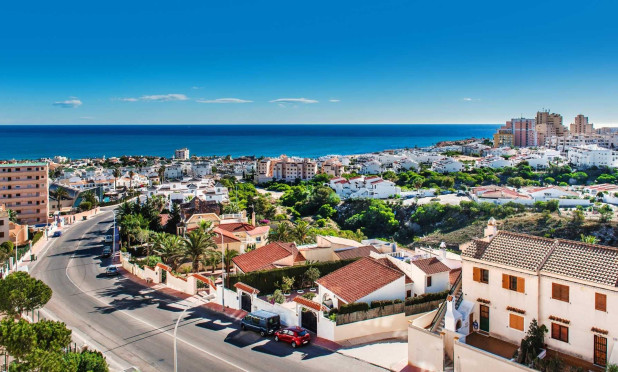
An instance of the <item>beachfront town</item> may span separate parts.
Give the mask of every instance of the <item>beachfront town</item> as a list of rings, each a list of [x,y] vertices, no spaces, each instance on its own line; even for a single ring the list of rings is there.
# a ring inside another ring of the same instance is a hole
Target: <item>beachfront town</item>
[[[512,118],[490,138],[454,140],[422,148],[387,149],[377,153],[328,155],[316,158],[268,157],[194,156],[188,148],[170,149],[170,157],[136,156],[69,159],[60,154],[49,159],[7,160],[0,163],[0,236],[3,278],[14,272],[26,272],[57,288],[68,285],[56,270],[89,291],[113,280],[113,290],[98,291],[108,314],[118,311],[151,319],[165,318],[168,305],[150,306],[153,297],[179,301],[185,308],[204,309],[214,320],[202,327],[186,326],[183,337],[196,345],[195,354],[211,349],[201,343],[218,342],[230,353],[261,363],[296,348],[311,360],[328,352],[339,369],[411,371],[603,371],[618,364],[618,276],[618,128],[597,128],[582,114],[570,120],[549,111],[539,111],[534,118]],[[22,315],[30,320],[44,310],[71,326],[88,322],[94,327],[123,327],[123,323],[105,324],[107,319],[80,315],[88,296],[76,297],[53,288],[57,300]],[[120,370],[142,361],[126,361],[102,350],[110,366]],[[85,272],[77,263],[95,259],[101,263]],[[97,350],[87,334],[74,343]],[[225,340],[200,336],[226,332]],[[183,315],[176,308],[172,320]]]

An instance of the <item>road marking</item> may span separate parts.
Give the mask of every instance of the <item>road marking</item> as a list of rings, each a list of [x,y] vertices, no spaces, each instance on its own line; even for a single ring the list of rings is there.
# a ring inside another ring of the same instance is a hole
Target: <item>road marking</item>
[[[77,250],[81,244],[85,235],[91,231],[97,225],[95,224],[82,234],[81,238],[67,263],[67,266],[65,270],[65,274],[71,283],[82,293],[107,306],[114,307],[108,303],[84,290],[72,280],[69,275],[68,270]],[[177,336],[177,340],[184,343],[189,346],[218,360],[238,369],[239,371],[250,372],[234,363],[216,355],[193,344]],[[126,312],[126,311],[117,309],[116,311],[121,313],[152,328],[155,330],[159,330],[163,327],[158,327],[133,315]],[[174,336],[166,331],[161,333],[173,338]]]

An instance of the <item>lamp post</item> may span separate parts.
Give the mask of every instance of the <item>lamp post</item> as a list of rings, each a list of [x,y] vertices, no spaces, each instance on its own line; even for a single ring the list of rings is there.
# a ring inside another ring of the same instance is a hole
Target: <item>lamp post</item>
[[[113,232],[112,237],[113,235],[112,244],[112,261],[113,261],[115,256],[116,250],[116,210],[113,210]]]
[[[221,231],[221,235],[222,259],[222,288],[222,297],[221,302],[222,300],[222,309],[224,313],[225,311],[225,299],[224,301],[225,295],[225,255],[224,238],[223,234]]]
[[[173,355],[174,361],[174,372],[177,372],[177,331],[179,324],[180,320],[184,317],[185,312],[190,308],[186,307],[180,315],[176,323],[174,330],[174,341],[173,345],[174,349],[174,357]]]

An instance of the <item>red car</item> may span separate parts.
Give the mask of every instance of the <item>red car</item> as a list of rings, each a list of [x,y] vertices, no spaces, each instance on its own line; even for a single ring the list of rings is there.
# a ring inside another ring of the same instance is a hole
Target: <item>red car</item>
[[[291,327],[279,330],[275,332],[275,341],[282,341],[286,342],[291,343],[292,347],[295,348],[302,345],[307,344],[310,342],[311,337],[308,331],[301,327],[295,326],[297,327]]]

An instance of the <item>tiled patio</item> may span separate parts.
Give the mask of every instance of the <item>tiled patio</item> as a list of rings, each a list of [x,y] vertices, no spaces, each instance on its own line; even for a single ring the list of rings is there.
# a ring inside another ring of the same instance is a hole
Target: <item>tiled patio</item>
[[[513,344],[490,336],[479,333],[472,333],[466,337],[465,343],[469,345],[500,356],[507,359],[511,359],[518,348],[518,345]]]

